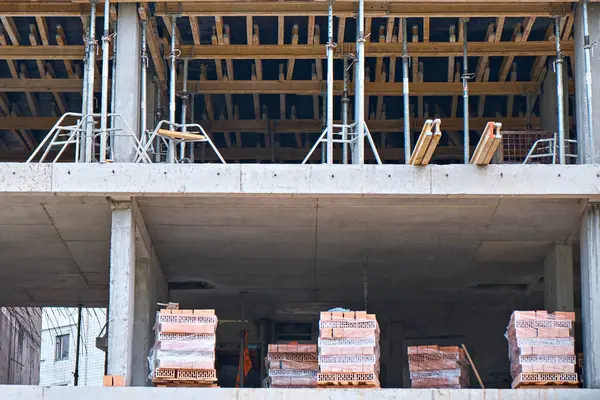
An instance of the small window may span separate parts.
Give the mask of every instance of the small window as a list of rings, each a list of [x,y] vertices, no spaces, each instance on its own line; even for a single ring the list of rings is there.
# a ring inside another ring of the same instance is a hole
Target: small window
[[[55,351],[55,361],[65,360],[69,358],[69,334],[62,335],[56,336]]]

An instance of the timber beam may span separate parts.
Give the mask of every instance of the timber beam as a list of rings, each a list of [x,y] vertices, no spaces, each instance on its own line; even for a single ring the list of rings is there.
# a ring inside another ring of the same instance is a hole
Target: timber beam
[[[322,120],[318,119],[274,120],[232,120],[194,121],[200,123],[207,132],[219,133],[226,132],[245,132],[284,134],[295,133],[317,133],[322,131]],[[0,128],[8,129],[50,130],[57,121],[56,117],[0,117]],[[537,116],[530,119],[523,117],[501,118],[504,130],[536,130],[540,128],[540,120]],[[403,132],[403,120],[398,118],[393,120],[371,120],[367,121],[371,130],[375,132]],[[444,131],[462,130],[463,118],[443,118],[441,123]],[[483,130],[490,118],[472,118],[469,123],[474,130]],[[424,118],[411,119],[411,126],[415,129],[424,125]],[[66,119],[64,123],[75,123],[75,119],[70,120]],[[333,123],[341,123],[341,120]]]

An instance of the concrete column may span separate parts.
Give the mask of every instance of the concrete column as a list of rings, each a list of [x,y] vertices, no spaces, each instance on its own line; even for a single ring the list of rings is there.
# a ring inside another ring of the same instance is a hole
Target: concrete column
[[[549,311],[574,311],[574,295],[573,272],[573,260],[572,247],[570,244],[554,243],[551,247],[544,261],[544,283],[545,287],[544,294],[544,298],[545,308]]]
[[[110,260],[109,316],[108,351],[108,374],[124,376],[127,387],[131,384],[132,375],[131,368],[133,356],[132,349],[134,318],[135,268],[135,226],[132,201],[112,201],[111,205],[112,209],[112,218]]]
[[[548,58],[547,67],[547,73],[542,83],[539,101],[539,105],[541,128],[543,130],[555,133],[558,133],[558,105],[556,85],[556,74],[553,68],[555,57]],[[569,137],[569,128],[568,124],[569,118],[569,107],[568,80],[566,64],[564,63],[563,71],[564,105],[565,137],[567,140]]]
[[[408,374],[408,362],[406,346],[404,340],[403,328],[401,323],[395,322],[390,322],[387,330],[389,343],[388,347],[389,355],[387,362],[387,379],[388,387],[393,388],[398,388],[409,387]]]
[[[592,107],[593,107],[594,144],[594,148],[588,155],[585,150],[588,145],[588,141],[585,137],[585,133],[588,125],[588,118],[586,104],[584,57],[584,49],[583,51],[584,40],[582,30],[582,8],[580,4],[576,4],[574,27],[575,55],[575,61],[574,59],[576,119],[578,132],[578,151],[580,162],[587,163],[600,163],[600,130],[596,129],[600,126],[600,85],[600,57],[596,56],[591,58],[592,85],[593,99]],[[600,3],[588,3],[588,10],[589,30],[590,36],[590,43],[600,41]]]
[[[117,65],[116,82],[116,113],[122,115],[125,120],[134,133],[139,137],[140,113],[140,83],[141,65],[140,61],[141,49],[141,33],[136,3],[118,5],[118,31],[119,39],[117,45]],[[115,137],[114,162],[132,162],[135,157],[135,149],[130,138],[121,135]],[[119,120],[116,128],[124,128]]]
[[[586,388],[600,388],[600,203],[591,203],[582,217],[580,234],[581,260],[582,324],[584,359],[584,379]]]
[[[151,251],[151,258],[139,258],[136,260],[135,275],[135,293],[133,337],[136,339],[133,341],[132,376],[131,386],[147,386],[151,383],[148,378],[150,370],[147,360],[150,350],[154,343],[154,339],[155,335],[153,329],[155,322],[156,313],[158,309],[157,302],[167,303],[168,289],[155,253]]]

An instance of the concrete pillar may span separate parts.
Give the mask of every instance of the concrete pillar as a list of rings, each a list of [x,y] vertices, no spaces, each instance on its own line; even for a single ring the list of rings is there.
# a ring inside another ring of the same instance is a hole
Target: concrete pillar
[[[150,371],[149,365],[147,360],[150,350],[154,343],[155,335],[153,330],[156,320],[157,302],[167,303],[168,289],[155,253],[151,249],[151,257],[147,258],[140,258],[136,259],[134,317],[133,336],[135,339],[133,343],[132,374],[131,386],[147,386],[151,383],[148,378]]]
[[[408,362],[406,346],[404,340],[403,328],[401,323],[390,321],[387,329],[389,342],[388,347],[389,356],[387,362],[387,387],[392,388],[398,388],[409,387],[408,374]]]
[[[581,248],[581,261],[582,325],[584,358],[584,380],[586,388],[600,388],[600,203],[593,203],[588,205],[581,222],[580,240]]]
[[[585,135],[588,119],[586,103],[584,56],[584,49],[583,51],[584,40],[582,30],[582,8],[580,4],[576,4],[574,27],[575,55],[574,65],[575,83],[575,96],[578,149],[579,158],[582,163],[600,163],[600,130],[596,129],[600,126],[600,85],[600,57],[591,57],[592,86],[593,98],[592,108],[593,106],[594,145],[590,152],[585,151],[588,145],[588,141]],[[589,30],[590,36],[590,43],[600,41],[600,3],[588,3],[588,10]]]
[[[574,295],[573,272],[573,262],[572,247],[570,244],[558,243],[554,243],[551,247],[544,261],[544,286],[545,284],[544,297],[545,309],[552,312],[557,311],[574,311]]]
[[[117,64],[116,81],[116,113],[121,115],[133,131],[135,135],[139,137],[140,113],[140,83],[141,65],[140,61],[141,51],[141,31],[138,16],[137,3],[119,4],[118,11],[118,31],[119,39],[117,45]],[[114,154],[115,162],[133,162],[135,155],[135,149],[130,138],[122,134],[115,137],[115,145]],[[116,121],[117,128],[124,128],[122,122]]]
[[[558,133],[558,103],[556,85],[556,73],[552,67],[556,57],[550,57],[547,63],[547,73],[542,83],[539,99],[539,106],[541,129],[549,132]],[[566,63],[563,63],[564,112],[565,130],[565,138],[569,139],[569,108],[568,79]]]
[[[109,321],[108,346],[108,374],[124,376],[126,385],[130,386],[132,377],[131,370],[133,356],[132,349],[134,318],[135,260],[135,226],[132,201],[111,201],[112,219],[110,254]]]

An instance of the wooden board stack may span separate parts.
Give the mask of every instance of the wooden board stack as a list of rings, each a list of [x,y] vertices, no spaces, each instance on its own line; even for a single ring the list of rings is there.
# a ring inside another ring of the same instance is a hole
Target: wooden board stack
[[[318,381],[318,386],[345,386],[380,387],[379,378],[379,328],[375,315],[359,311],[354,312],[322,312],[319,324],[320,331],[318,343],[318,350],[319,354],[318,361],[319,368]]]
[[[265,383],[265,387],[278,388],[317,388],[317,382],[318,363],[317,352],[317,345],[313,344],[276,344],[268,346],[268,352],[266,360],[268,371],[268,376]]]
[[[180,387],[184,386],[193,387],[216,387],[215,353],[217,320],[214,310],[187,310],[165,309],[158,312],[155,329],[156,335],[155,345],[151,351],[149,359],[152,381],[158,386]]]
[[[427,346],[408,346],[409,367],[411,383],[411,388],[438,388],[457,389],[469,387],[469,376],[468,363],[465,357],[464,351],[457,346],[451,346],[443,347],[435,345]]]
[[[545,311],[514,311],[511,317],[506,336],[509,343],[509,356],[511,364],[511,374],[513,379],[512,388],[518,388],[545,385],[551,386],[560,385],[567,387],[578,387],[578,376],[576,372],[576,361],[573,326],[576,315],[572,312],[561,312],[549,313]]]

